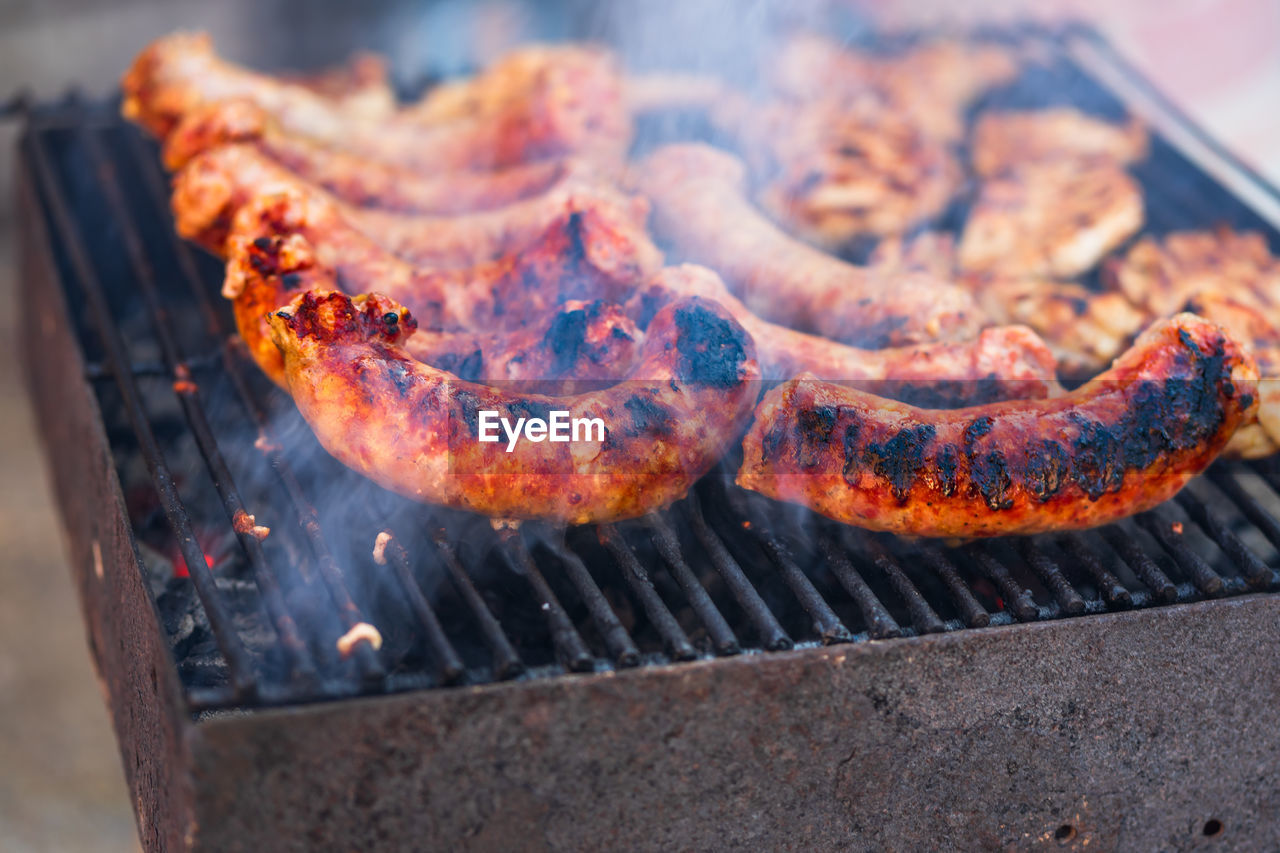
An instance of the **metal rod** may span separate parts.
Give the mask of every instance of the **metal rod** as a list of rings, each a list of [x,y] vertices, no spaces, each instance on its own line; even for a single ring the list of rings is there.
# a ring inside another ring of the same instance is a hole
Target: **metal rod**
[[[1094,579],[1104,600],[1119,607],[1128,607],[1132,605],[1132,596],[1115,575],[1106,568],[1098,558],[1096,549],[1086,545],[1083,534],[1071,533],[1058,538],[1057,543],[1069,557],[1079,565]]]
[[[1206,595],[1213,596],[1221,593],[1223,589],[1223,580],[1202,557],[1191,549],[1183,538],[1179,522],[1172,521],[1159,510],[1152,510],[1136,516],[1137,523],[1155,537],[1166,551],[1170,553],[1182,569],[1186,572],[1198,589]]]
[[[822,535],[819,539],[819,546],[830,568],[841,585],[857,605],[867,627],[868,635],[876,640],[900,636],[902,632],[900,626],[853,565],[841,545],[829,535]]]
[[[578,554],[563,543],[563,531],[558,536],[560,544],[551,546],[550,550],[562,565],[565,575],[578,593],[602,637],[611,656],[619,667],[634,667],[640,662],[639,650],[627,629],[623,625]]]
[[[552,641],[566,666],[570,671],[581,672],[594,670],[594,659],[560,602],[539,570],[518,531],[507,528],[500,532],[499,539],[504,546],[514,571],[525,578],[534,592],[541,609],[547,619]]]
[[[1018,537],[1017,546],[1020,555],[1041,580],[1058,601],[1064,612],[1073,615],[1077,615],[1085,611],[1085,601],[1065,578],[1057,564],[1046,555],[1030,537]]]
[[[519,656],[467,573],[463,568],[452,545],[443,530],[438,530],[433,537],[433,541],[452,582],[475,619],[492,654],[495,675],[500,681],[522,674],[525,667]]]
[[[769,532],[760,530],[753,525],[754,538],[776,568],[803,608],[811,617],[816,632],[824,644],[852,641],[852,634],[794,561],[785,546]]]
[[[684,593],[691,606],[707,630],[717,654],[732,655],[740,652],[740,645],[732,629],[694,573],[685,561],[678,539],[667,521],[658,513],[651,513],[646,519],[654,545]]]
[[[1039,610],[1035,603],[1031,590],[1022,586],[1013,579],[1006,567],[991,554],[984,543],[977,543],[966,547],[966,553],[976,564],[981,572],[989,578],[999,589],[1005,601],[1005,608],[1011,611],[1019,621],[1035,621],[1039,615]]]
[[[793,649],[794,643],[782,627],[755,587],[745,575],[714,530],[706,523],[697,494],[692,493],[680,504],[685,508],[690,526],[712,563],[739,605],[752,623],[763,648],[771,651]]]
[[[248,698],[255,692],[256,682],[251,662],[220,596],[201,547],[193,532],[191,521],[152,429],[138,388],[129,372],[127,350],[111,318],[110,308],[68,208],[67,202],[42,144],[33,134],[27,134],[25,142],[52,216],[90,307],[104,350],[154,486],[220,651],[227,660],[232,688],[237,698]]]
[[[945,630],[945,624],[920,591],[903,570],[894,557],[878,544],[873,542],[871,546],[874,565],[884,574],[895,591],[904,602],[915,626],[922,633],[939,633]]]
[[[465,666],[443,629],[434,610],[427,601],[413,575],[407,552],[393,532],[386,530],[391,537],[384,550],[385,557],[392,567],[408,599],[408,603],[424,630],[428,647],[440,671],[440,678],[445,683],[457,682],[465,672]]]
[[[991,623],[991,616],[973,594],[969,587],[960,576],[954,564],[934,547],[926,546],[919,551],[921,562],[941,579],[951,595],[967,627],[985,627]]]
[[[1184,489],[1176,495],[1175,499],[1188,515],[1235,563],[1249,582],[1257,587],[1265,586],[1271,579],[1271,570],[1227,525],[1220,515],[1204,502]]]
[[[286,606],[279,582],[266,559],[261,542],[253,532],[252,517],[214,436],[198,392],[198,386],[191,381],[191,369],[171,331],[171,321],[158,289],[154,271],[148,259],[139,233],[120,186],[117,174],[105,155],[95,132],[84,130],[79,134],[120,233],[135,276],[134,282],[146,305],[166,369],[187,424],[191,431],[231,525],[248,559],[272,622],[295,671],[304,678],[314,678],[315,668],[306,644]]]
[[[1264,507],[1255,496],[1248,492],[1238,480],[1235,472],[1229,471],[1221,466],[1214,466],[1207,475],[1211,482],[1225,494],[1248,520],[1256,526],[1278,551],[1280,551],[1280,520]]]
[[[647,616],[661,637],[668,653],[677,660],[689,660],[697,656],[697,652],[665,603],[658,594],[648,573],[640,563],[631,547],[612,524],[604,524],[597,527],[597,533],[601,542],[614,556],[620,566],[622,574],[629,587],[639,600]]]
[[[1169,603],[1177,598],[1177,588],[1165,573],[1122,526],[1113,524],[1100,529],[1101,535],[1145,585],[1150,589],[1154,598],[1161,603]]]

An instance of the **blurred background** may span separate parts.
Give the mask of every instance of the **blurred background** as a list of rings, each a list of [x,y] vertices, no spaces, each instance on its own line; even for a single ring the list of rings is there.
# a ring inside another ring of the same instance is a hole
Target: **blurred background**
[[[178,28],[209,30],[222,56],[265,68],[306,68],[337,61],[356,48],[386,53],[398,80],[410,89],[429,73],[448,74],[495,55],[514,42],[561,32],[613,39],[660,63],[676,29],[709,66],[719,63],[725,42],[714,37],[722,21],[740,29],[777,27],[782,19],[816,22],[834,6],[841,20],[896,28],[1073,17],[1090,21],[1198,122],[1273,181],[1280,181],[1280,5],[1266,0],[946,0],[767,3],[758,0],[571,2],[548,5],[512,0],[334,3],[228,0],[219,3],[151,0],[0,0],[0,104],[22,89],[39,98],[56,98],[73,86],[88,96],[109,96],[130,60],[149,40]],[[33,423],[10,345],[21,317],[12,309],[16,280],[13,245],[13,151],[19,127],[12,118],[0,124],[0,375],[0,851],[137,850],[131,806],[64,561],[59,520],[51,503]]]

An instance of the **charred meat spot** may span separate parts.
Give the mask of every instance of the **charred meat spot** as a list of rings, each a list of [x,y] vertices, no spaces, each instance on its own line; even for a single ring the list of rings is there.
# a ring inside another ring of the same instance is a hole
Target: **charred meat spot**
[[[454,397],[462,420],[467,426],[468,430],[473,437],[479,437],[478,424],[479,412],[484,404],[480,397],[473,392],[463,388],[455,389]]]
[[[1011,508],[1014,502],[1007,492],[1012,485],[1006,458],[1000,450],[993,450],[979,455],[971,461],[970,478],[973,487],[983,498],[989,508],[993,510],[1001,510]]]
[[[936,458],[937,489],[945,496],[949,497],[953,495],[957,489],[958,451],[954,445],[947,444],[940,449]]]
[[[1028,451],[1024,485],[1029,492],[1042,502],[1047,501],[1060,490],[1070,476],[1070,457],[1065,447],[1053,440],[1045,439]]]
[[[303,277],[300,273],[294,272],[290,272],[285,274],[281,277],[281,281],[284,287],[288,290],[294,290],[301,286]]]
[[[566,373],[576,364],[586,340],[588,317],[583,309],[558,312],[544,337],[544,344],[554,355],[553,370],[557,376]]]
[[[821,452],[828,444],[837,421],[836,408],[828,406],[820,406],[812,409],[802,409],[797,413],[798,429],[798,440],[795,450],[796,460],[802,467],[811,468],[821,463]]]
[[[273,242],[271,238],[265,236],[261,236],[253,240],[254,247],[261,251],[267,251],[272,248]]]
[[[963,432],[962,439],[966,449],[971,449],[978,440],[990,433],[994,425],[994,419],[990,416],[983,415],[977,418],[968,425]]]
[[[851,484],[856,480],[861,458],[861,445],[862,423],[861,418],[854,414],[848,413],[848,420],[843,437],[843,447],[845,462],[842,473],[845,480]]]
[[[396,388],[401,398],[405,399],[416,383],[416,374],[409,370],[407,365],[403,361],[396,360],[386,362],[386,376]]]
[[[626,435],[635,436],[647,434],[654,435],[670,435],[674,420],[670,411],[659,403],[647,397],[637,394],[625,401],[624,406],[631,414],[632,424],[626,431]]]
[[[585,240],[585,228],[584,217],[580,211],[575,211],[570,214],[566,224],[566,233],[568,237],[569,244],[564,260],[569,266],[578,266],[585,261],[587,254],[587,248]]]
[[[507,407],[509,413],[516,419],[520,418],[531,419],[537,418],[545,421],[549,421],[552,408],[551,404],[539,400],[529,399],[521,399],[510,403]]]
[[[1091,500],[1096,500],[1109,491],[1119,489],[1125,475],[1121,444],[1105,424],[1074,412],[1071,417],[1079,428],[1079,433],[1072,443],[1072,478]]]
[[[720,387],[731,387],[739,383],[742,363],[746,360],[743,332],[728,320],[700,305],[678,308],[675,313],[679,356],[678,373],[680,380]]]
[[[882,443],[869,443],[863,452],[866,463],[878,476],[888,481],[895,499],[901,504],[906,502],[917,475],[924,463],[925,450],[935,437],[937,431],[929,423],[901,429],[893,437]]]
[[[482,376],[484,364],[483,351],[478,348],[464,355],[457,353],[446,353],[432,359],[432,366],[453,374],[459,378],[468,381],[476,381]]]
[[[611,336],[618,339],[630,341],[634,338],[624,329],[618,326],[612,326],[610,332]]]
[[[786,425],[784,419],[779,418],[774,420],[772,424],[762,437],[761,448],[762,461],[775,458],[780,448],[784,445],[787,433]]]

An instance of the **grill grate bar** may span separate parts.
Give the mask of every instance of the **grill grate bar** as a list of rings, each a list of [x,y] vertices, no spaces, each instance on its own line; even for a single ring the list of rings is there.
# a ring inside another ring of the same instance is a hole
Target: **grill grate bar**
[[[1121,608],[1132,607],[1133,600],[1130,593],[1113,573],[1107,569],[1097,557],[1096,549],[1087,546],[1084,534],[1074,533],[1057,537],[1056,542],[1063,551],[1092,577],[1097,585],[1104,600],[1110,605]]]
[[[1017,542],[1019,554],[1050,591],[1061,607],[1068,614],[1077,615],[1085,611],[1085,600],[1071,585],[1064,576],[1059,567],[1039,546],[1034,539],[1027,537],[1020,537]]]
[[[634,641],[615,613],[579,555],[571,549],[562,545],[552,545],[551,551],[560,563],[568,579],[585,605],[611,656],[619,667],[634,667],[640,663],[640,653]],[[558,540],[563,543],[562,531]]]
[[[685,509],[690,526],[716,570],[750,621],[759,637],[762,647],[771,652],[792,649],[795,643],[782,627],[776,616],[763,600],[755,587],[745,575],[718,535],[706,522],[698,496],[692,493],[681,504]]]
[[[564,608],[539,570],[522,538],[518,532],[506,527],[498,535],[511,568],[528,582],[547,620],[553,642],[561,659],[569,670],[576,672],[589,672],[595,669],[594,659]]]
[[[37,134],[28,133],[25,142],[45,199],[90,308],[104,350],[152,481],[198,597],[207,617],[218,647],[227,661],[232,694],[238,698],[248,698],[256,691],[257,683],[247,654],[205,560],[205,554],[195,535],[189,514],[178,493],[175,481],[151,427],[138,387],[129,372],[127,350],[112,320],[108,302],[80,237],[80,232],[68,209],[68,203],[54,171],[44,143]]]
[[[257,430],[258,442],[289,496],[317,563],[323,581],[338,610],[340,619],[348,631],[363,620],[342,579],[341,571],[332,557],[319,522],[319,514],[307,497],[280,450],[263,403],[251,389],[241,370],[241,362],[216,310],[205,292],[189,246],[180,239],[175,229],[167,227],[168,238],[188,288],[200,309],[206,328],[215,340],[225,341],[222,350],[223,367],[245,411]],[[167,197],[162,176],[155,158],[147,153],[140,131],[126,127],[126,134],[131,142],[130,147],[153,202],[161,210],[167,209]],[[361,642],[354,649],[355,660],[366,680],[372,681],[385,677],[385,672],[369,643]]]
[[[640,601],[645,612],[659,634],[668,653],[676,660],[690,660],[697,657],[697,651],[656,590],[648,572],[636,557],[635,553],[619,532],[614,524],[605,524],[596,528],[600,541],[613,555],[620,565],[623,576],[629,587]]]
[[[985,627],[991,623],[991,616],[976,598],[960,576],[954,564],[935,548],[930,546],[924,546],[920,551],[918,556],[923,564],[942,580],[962,616],[964,624],[969,627]]]
[[[668,522],[658,513],[652,513],[646,520],[655,547],[685,594],[691,606],[707,630],[718,655],[734,655],[740,652],[740,644],[732,629],[709,595],[685,560],[678,539]]]
[[[1178,589],[1158,565],[1137,543],[1122,525],[1112,525],[1099,530],[1103,537],[1148,589],[1157,602],[1168,603],[1179,597]],[[1138,599],[1135,595],[1134,602],[1138,604]]]
[[[409,605],[423,628],[428,645],[439,669],[441,681],[447,684],[457,682],[465,673],[465,666],[453,645],[445,633],[437,615],[424,596],[413,574],[407,551],[391,530],[385,530],[391,537],[385,548],[385,557],[395,572],[400,584],[407,596]]]
[[[1158,508],[1136,516],[1136,521],[1141,527],[1154,536],[1164,549],[1172,555],[1177,563],[1188,575],[1196,587],[1207,596],[1215,596],[1223,592],[1223,580],[1201,556],[1191,549],[1183,539],[1183,534],[1175,529],[1175,524],[1181,524],[1170,519],[1167,513]]]
[[[461,564],[453,547],[443,530],[438,530],[432,538],[441,560],[447,571],[451,582],[463,599],[480,629],[485,642],[491,652],[495,677],[504,680],[518,676],[525,670],[525,666],[496,618],[485,603],[482,596]]]
[[[1039,616],[1039,610],[1035,603],[1031,590],[1020,585],[1010,574],[1006,566],[992,555],[986,543],[979,542],[967,546],[966,552],[978,568],[998,589],[1004,599],[1005,606],[1020,622],[1035,621]]]
[[[873,563],[886,577],[895,591],[904,602],[915,626],[921,633],[938,633],[946,630],[946,625],[894,558],[881,545],[871,542],[869,546],[873,555]]]
[[[1227,525],[1224,519],[1203,501],[1185,489],[1175,497],[1178,503],[1192,520],[1235,562],[1249,583],[1258,586],[1265,586],[1270,580],[1271,570]]]
[[[1209,471],[1209,479],[1228,497],[1247,519],[1257,527],[1276,549],[1280,551],[1280,522],[1258,502],[1257,498],[1248,492],[1240,483],[1235,474],[1220,466],[1216,466]]]
[[[868,585],[847,555],[842,544],[834,540],[830,534],[819,537],[819,547],[829,567],[839,583],[855,602],[867,626],[868,635],[876,640],[902,636],[902,628]]]
[[[181,349],[173,337],[167,309],[158,292],[154,271],[146,255],[137,226],[122,193],[116,171],[103,152],[97,131],[82,129],[79,134],[109,206],[118,226],[135,275],[135,283],[147,307],[172,387],[232,526],[248,559],[278,637],[300,678],[315,678],[315,668],[306,644],[285,604],[280,584],[266,559],[261,542],[248,526],[252,517],[227,465],[201,402],[197,384],[191,382],[190,364],[184,360]]]

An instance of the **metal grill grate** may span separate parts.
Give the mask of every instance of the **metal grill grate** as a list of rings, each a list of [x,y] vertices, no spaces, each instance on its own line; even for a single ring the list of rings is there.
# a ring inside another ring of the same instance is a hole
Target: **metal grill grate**
[[[229,311],[218,296],[221,267],[177,240],[167,210],[167,191],[153,146],[107,107],[71,101],[32,112],[22,151],[35,176],[67,297],[133,515],[142,569],[148,574],[193,711],[303,702],[350,695],[598,671],[833,643],[858,642],[1141,608],[1280,588],[1280,469],[1275,464],[1219,465],[1164,507],[1102,530],[946,547],[846,528],[733,488],[727,463],[671,509],[636,522],[564,531],[537,524],[495,530],[486,520],[414,504],[377,489],[324,455],[283,395],[266,383],[230,337]],[[1156,232],[1221,222],[1265,230],[1265,224],[1167,145],[1158,142],[1140,170]],[[336,652],[336,639],[363,621],[377,625],[385,640],[380,651],[360,642],[348,660]],[[265,541],[233,530],[241,512],[273,527]],[[380,566],[370,552],[383,530],[392,536]],[[1098,95],[1079,78],[1057,91]],[[188,577],[167,578],[181,564]]]

